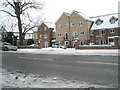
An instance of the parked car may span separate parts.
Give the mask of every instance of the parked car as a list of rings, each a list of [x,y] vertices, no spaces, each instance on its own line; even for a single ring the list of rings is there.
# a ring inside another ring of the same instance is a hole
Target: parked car
[[[52,48],[59,48],[59,44],[53,43],[52,46]]]
[[[38,47],[40,45],[35,44],[31,44],[30,47]]]
[[[52,44],[52,48],[60,48],[64,49],[68,48],[64,45],[60,44],[53,43],[55,44]]]
[[[2,49],[3,51],[7,51],[12,50],[13,51],[17,51],[17,46],[14,46],[9,43],[3,42],[2,43]]]
[[[61,45],[60,43],[59,48],[65,49],[68,48],[64,45]]]

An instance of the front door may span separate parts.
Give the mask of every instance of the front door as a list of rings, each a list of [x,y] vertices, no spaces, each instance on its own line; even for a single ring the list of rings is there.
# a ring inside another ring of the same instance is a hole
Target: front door
[[[47,48],[48,46],[48,42],[44,42],[44,48]]]

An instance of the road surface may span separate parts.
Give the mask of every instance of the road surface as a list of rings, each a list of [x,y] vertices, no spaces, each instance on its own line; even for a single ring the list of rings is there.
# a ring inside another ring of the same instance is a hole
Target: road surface
[[[42,74],[46,76],[57,76],[70,80],[75,80],[84,81],[90,83],[98,84],[103,85],[111,85],[116,87],[118,84],[118,57],[108,56],[87,56],[63,55],[53,55],[35,54],[23,54],[14,52],[14,53],[7,52],[3,52],[2,55],[2,60],[3,68],[8,69],[12,69],[19,70],[25,73],[29,73]]]

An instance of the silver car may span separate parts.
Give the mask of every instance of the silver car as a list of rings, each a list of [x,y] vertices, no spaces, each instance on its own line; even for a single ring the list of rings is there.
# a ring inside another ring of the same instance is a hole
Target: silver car
[[[12,50],[13,51],[17,51],[17,46],[14,46],[9,43],[3,42],[2,45],[2,49],[3,51],[7,51]]]

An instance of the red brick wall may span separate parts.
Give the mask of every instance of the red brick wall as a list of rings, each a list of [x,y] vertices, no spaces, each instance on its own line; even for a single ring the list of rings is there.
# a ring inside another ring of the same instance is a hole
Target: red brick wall
[[[48,47],[51,46],[52,34],[52,30],[54,29],[50,28],[48,28],[44,23],[42,24],[41,25],[38,30],[38,40],[40,40],[43,47],[44,47],[44,42],[48,42]],[[44,35],[47,34],[47,38],[44,38]],[[46,31],[44,30],[45,26],[47,28]],[[42,35],[42,38],[40,38],[40,35]]]

